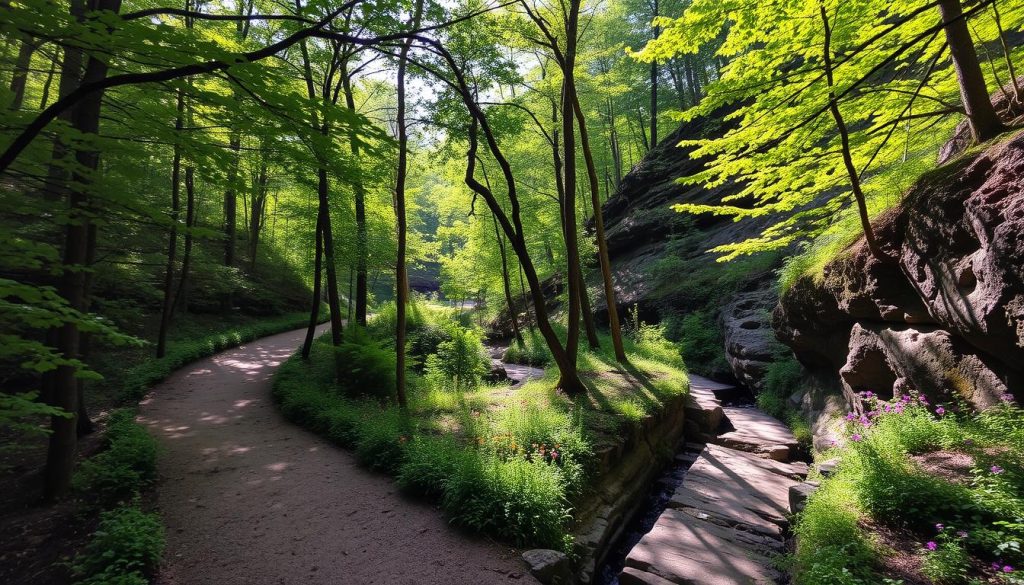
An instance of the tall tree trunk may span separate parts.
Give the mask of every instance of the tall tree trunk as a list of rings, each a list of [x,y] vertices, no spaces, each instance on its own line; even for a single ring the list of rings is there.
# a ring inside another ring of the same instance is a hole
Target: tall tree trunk
[[[621,327],[617,310],[616,297],[611,271],[610,261],[604,229],[603,216],[599,192],[597,172],[589,142],[589,138],[585,119],[575,89],[573,89],[572,94],[573,105],[579,128],[581,147],[584,155],[590,187],[591,203],[596,233],[596,239],[609,320],[609,327],[616,357],[619,362],[625,362],[626,358],[621,335]]]
[[[831,28],[825,6],[822,2],[819,6],[825,32],[823,51],[823,60],[829,91],[829,108],[835,121],[841,140],[843,160],[850,180],[851,186],[858,208],[859,216],[869,251],[877,258],[885,260],[886,256],[877,243],[867,210],[865,196],[862,190],[859,175],[852,159],[848,130],[840,110],[834,87],[834,80],[831,50]]]
[[[58,61],[55,53],[55,58],[51,63],[45,80],[42,89],[39,109],[42,110],[46,108],[49,102],[49,98],[53,79],[56,73],[56,69]]]
[[[192,255],[193,239],[192,229],[197,225],[194,180],[194,167],[188,163],[185,168],[186,214],[184,245],[182,260],[181,273],[173,307],[180,307],[182,311],[188,312],[188,282]]]
[[[977,142],[983,142],[993,138],[1005,130],[992,104],[974,44],[962,11],[960,0],[937,0],[950,53],[958,78],[961,96],[973,138]]]
[[[696,75],[694,73],[693,64],[692,62],[694,57],[691,55],[686,55],[684,58],[684,62],[686,81],[690,94],[691,106],[695,106],[699,105],[701,97],[697,85]]]
[[[23,104],[28,75],[31,64],[31,58],[37,47],[36,43],[33,39],[27,38],[21,43],[15,63],[10,85],[10,90],[13,96],[9,108],[14,111],[20,110]]]
[[[318,171],[318,192],[320,223],[322,227],[323,254],[326,267],[328,289],[327,289],[330,312],[332,343],[335,347],[340,346],[342,339],[342,324],[332,230],[329,206],[329,184],[327,170],[321,167]],[[326,124],[324,124],[323,134],[328,134]]]
[[[580,296],[579,286],[581,281],[579,250],[577,240],[575,195],[576,191],[576,147],[574,117],[571,93],[575,83],[574,72],[578,34],[578,24],[580,0],[569,0],[569,8],[565,23],[565,48],[561,65],[563,78],[561,113],[563,149],[563,181],[565,192],[564,210],[566,230],[567,264],[567,285],[569,293],[566,349],[572,370],[576,369],[579,340]]]
[[[531,317],[530,312],[529,301],[527,295],[527,289],[524,280],[522,265],[520,263],[517,271],[519,275],[521,297],[526,315],[526,320],[531,334],[534,330],[534,321]]]
[[[264,159],[261,164],[252,198],[252,204],[249,223],[249,240],[250,272],[254,272],[257,264],[258,246],[261,231],[263,225],[268,193],[268,169],[265,151],[262,155]]]
[[[238,178],[240,162],[241,134],[237,128],[232,128],[229,140],[229,147],[232,159],[229,165],[227,179],[227,186],[224,192],[223,207],[224,266],[230,267],[235,265],[235,254],[237,234],[237,194],[236,185]]]
[[[170,227],[163,290],[163,298],[156,352],[156,357],[161,358],[165,356],[167,336],[171,321],[174,303],[174,279],[176,263],[178,227],[180,216],[180,196],[181,154],[180,140],[184,121],[184,88],[179,88],[177,92],[177,100],[175,126],[175,142],[172,161],[171,184],[171,200]]]
[[[658,115],[658,65],[656,60],[652,60],[650,67],[650,81],[651,85],[650,100],[650,148],[653,149],[658,143],[657,121]],[[659,4],[658,0],[652,0],[652,18],[657,18],[659,15]],[[652,39],[656,40],[661,32],[659,26],[654,26],[652,32]]]
[[[397,106],[396,123],[398,134],[398,165],[396,177],[395,208],[397,227],[396,296],[396,396],[400,408],[407,408],[406,383],[406,313],[409,291],[408,276],[406,264],[407,246],[406,189],[408,157],[408,139],[406,123],[406,75],[408,55],[413,41],[410,37],[403,43],[399,60],[397,82]],[[417,0],[410,30],[418,30],[423,8],[423,0]]]
[[[73,310],[85,311],[87,307],[86,272],[82,269],[88,264],[90,240],[95,246],[95,239],[89,237],[90,228],[88,187],[91,173],[98,168],[99,152],[80,147],[75,154],[76,166],[68,192],[69,216],[77,221],[68,222],[65,232],[63,270],[58,287],[58,292]],[[51,405],[61,409],[71,416],[51,416],[51,430],[44,474],[45,481],[44,496],[50,500],[60,499],[69,493],[77,446],[78,383],[73,366],[59,366],[55,372],[51,400]],[[90,93],[77,104],[72,115],[72,128],[84,135],[98,135],[104,91]],[[67,358],[77,358],[80,353],[80,331],[76,322],[68,322],[61,326],[58,336],[57,351]],[[100,82],[106,77],[108,68],[105,62],[90,57],[81,84]],[[97,9],[119,12],[120,0],[99,0]]]
[[[356,271],[355,294],[355,317],[357,324],[365,327],[367,322],[368,300],[368,283],[367,272],[368,250],[368,236],[366,219],[365,188],[361,180],[357,177],[353,185],[356,228]],[[351,112],[355,113],[356,109],[350,76],[347,69],[347,61],[342,61],[340,74],[342,78],[342,85],[347,107]],[[358,142],[354,134],[350,133],[349,138],[350,149],[354,157],[358,158],[360,150]]]
[[[317,223],[315,230],[315,253],[312,298],[312,304],[308,326],[301,353],[303,359],[309,359],[315,335],[315,330],[318,323],[321,303],[321,295],[323,243],[322,233],[321,218],[318,211]]]

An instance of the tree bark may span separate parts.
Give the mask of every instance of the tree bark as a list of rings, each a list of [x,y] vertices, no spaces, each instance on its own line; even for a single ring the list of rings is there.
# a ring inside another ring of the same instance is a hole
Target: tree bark
[[[499,249],[502,271],[503,289],[507,307],[508,307],[514,340],[521,346],[525,344],[518,322],[518,316],[516,312],[512,294],[505,243],[496,219],[492,214],[493,225],[497,244]]]
[[[397,226],[396,297],[396,396],[398,404],[403,409],[407,407],[405,353],[406,347],[406,313],[409,291],[406,262],[407,248],[406,187],[408,160],[408,139],[406,123],[406,76],[408,56],[412,42],[411,37],[403,42],[399,60],[397,80],[397,106],[396,123],[398,134],[398,164],[396,180],[395,207]],[[423,0],[417,0],[410,30],[415,30],[419,27],[423,6]]]
[[[613,282],[607,244],[605,236],[603,218],[596,167],[590,146],[586,123],[576,91],[573,88],[572,95],[573,106],[579,128],[581,147],[584,155],[590,187],[591,203],[596,232],[595,236],[598,247],[598,252],[609,320],[609,328],[617,361],[624,363],[627,359],[624,350]]]
[[[312,299],[312,304],[308,326],[301,353],[303,359],[309,359],[315,335],[315,330],[318,323],[321,303],[322,262],[323,248],[322,230],[319,211],[315,231],[315,252]]]
[[[31,59],[37,47],[36,43],[30,39],[22,40],[15,63],[10,85],[10,90],[12,94],[12,100],[8,108],[13,111],[19,111],[23,104],[28,75],[31,64]]]
[[[367,322],[368,300],[368,280],[367,276],[368,238],[365,201],[366,195],[363,183],[357,178],[353,185],[356,228],[356,272],[355,295],[355,318],[358,325],[365,327]],[[340,73],[342,77],[342,85],[347,107],[351,112],[356,113],[356,108],[351,83],[351,79],[347,70],[347,62],[343,61]],[[350,134],[349,140],[351,153],[358,159],[360,148],[355,136]]]
[[[65,230],[65,242],[62,262],[63,270],[58,287],[58,292],[72,309],[85,312],[87,305],[86,274],[83,268],[88,264],[90,240],[95,246],[95,238],[90,239],[89,202],[88,186],[90,173],[98,168],[99,152],[82,148],[75,152],[76,165],[68,191],[69,216],[77,221],[69,222]],[[51,431],[44,474],[45,482],[44,495],[49,501],[65,497],[69,492],[77,448],[78,382],[75,368],[71,366],[59,366],[54,375],[51,405],[70,413],[71,417],[51,416]],[[72,112],[72,128],[84,135],[98,135],[102,105],[103,91],[95,91],[80,101]],[[80,329],[74,321],[61,325],[56,350],[66,357],[77,358],[80,354]],[[81,84],[98,82],[106,77],[108,70],[107,63],[90,57]],[[120,0],[100,0],[96,9],[119,12]]]
[[[958,79],[961,96],[973,138],[978,143],[992,139],[1005,130],[992,104],[976,50],[963,14],[960,0],[937,0],[950,53]]]
[[[174,303],[174,279],[176,263],[178,227],[180,216],[180,200],[181,148],[179,144],[184,121],[184,90],[180,87],[177,92],[177,100],[175,124],[175,142],[172,161],[171,184],[171,203],[170,224],[163,292],[163,299],[156,351],[156,358],[163,358],[166,352],[167,335],[171,322]]]
[[[265,151],[262,155],[264,159],[261,164],[252,198],[252,204],[249,223],[249,242],[250,272],[254,272],[257,264],[258,246],[260,235],[263,225],[268,193],[268,168]]]

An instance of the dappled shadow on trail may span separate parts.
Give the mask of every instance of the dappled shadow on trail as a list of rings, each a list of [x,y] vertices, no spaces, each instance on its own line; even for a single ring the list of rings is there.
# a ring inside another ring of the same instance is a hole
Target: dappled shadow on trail
[[[262,339],[182,368],[159,386],[140,404],[140,419],[162,443],[157,501],[167,526],[167,550],[158,583],[166,585],[319,583],[446,584],[533,583],[515,552],[478,537],[470,538],[451,531],[438,510],[399,497],[389,479],[360,469],[351,455],[286,422],[271,401],[271,379],[275,368],[286,360],[301,343],[303,332],[298,331]]]

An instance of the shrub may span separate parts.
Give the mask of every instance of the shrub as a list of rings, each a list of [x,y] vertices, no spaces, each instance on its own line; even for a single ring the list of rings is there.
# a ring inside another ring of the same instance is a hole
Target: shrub
[[[394,406],[369,413],[357,423],[356,429],[355,452],[359,460],[368,467],[394,474],[400,469],[404,456],[405,446],[412,434],[412,425],[407,412]]]
[[[338,376],[339,384],[345,393],[350,397],[366,396],[384,399],[391,395],[396,385],[396,358],[393,350],[387,349],[369,336],[365,330],[357,327],[351,327],[346,332],[344,343],[335,348],[340,369]]]
[[[965,582],[970,559],[960,543],[952,539],[941,538],[939,543],[930,542],[930,545],[935,546],[935,550],[930,551],[925,557],[922,567],[922,573],[937,585],[957,585]]]
[[[537,546],[568,550],[571,541],[565,528],[571,516],[564,496],[562,475],[558,467],[539,460],[530,461],[522,458],[515,458],[504,461],[492,456],[462,458],[448,483],[443,505],[453,524],[490,534],[520,546]]]
[[[452,326],[448,328],[448,340],[439,343],[436,354],[427,357],[426,369],[428,379],[437,384],[458,391],[462,391],[474,388],[479,385],[481,379],[488,371],[489,359],[486,354],[480,337],[472,331],[458,326]]]
[[[156,478],[157,443],[144,427],[134,422],[134,410],[123,409],[111,415],[106,434],[107,449],[82,463],[73,480],[73,488],[82,500],[95,507],[108,508],[118,503],[129,501],[138,496],[143,488],[151,484]]]
[[[396,483],[405,492],[420,495],[440,498],[444,496],[449,481],[459,467],[466,464],[466,458],[475,458],[476,454],[459,445],[451,436],[439,437],[418,436],[409,441],[405,451],[405,456],[396,476]]]
[[[108,584],[131,585],[148,583],[146,576],[153,574],[158,566],[164,547],[163,527],[157,514],[144,512],[135,506],[126,506],[102,513],[98,526],[83,551],[77,556],[72,565],[73,572],[83,584],[95,585]]]
[[[678,326],[679,330],[682,357],[687,366],[696,372],[707,375],[716,372],[729,371],[729,366],[725,356],[723,337],[714,312],[710,310],[699,310],[686,315]]]

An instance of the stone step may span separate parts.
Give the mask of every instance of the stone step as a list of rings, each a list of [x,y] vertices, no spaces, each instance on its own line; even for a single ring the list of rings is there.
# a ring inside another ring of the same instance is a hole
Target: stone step
[[[686,423],[688,427],[687,436],[694,439],[702,438],[706,435],[713,435],[718,429],[724,419],[724,413],[720,400],[715,393],[715,389],[729,387],[695,375],[690,375],[690,387],[685,406],[686,412]]]
[[[644,536],[627,557],[626,566],[658,577],[669,583],[684,585],[732,585],[753,583],[757,585],[774,583],[779,574],[772,567],[769,548],[760,548],[758,540],[767,540],[760,536],[720,527],[700,520],[678,510],[668,509],[659,518],[650,532]]]
[[[760,457],[754,454],[708,443],[691,467],[652,530],[641,539],[628,556],[621,580],[622,584],[664,585],[668,583],[689,585],[770,584],[780,577],[772,562],[773,557],[783,552],[782,532],[788,524],[790,486],[799,485],[807,473],[807,465],[782,463]]]
[[[714,439],[715,443],[738,450],[759,454],[777,461],[789,461],[798,444],[797,440],[792,431],[782,422],[754,407],[724,407],[723,411],[725,418],[734,430],[719,435]]]

